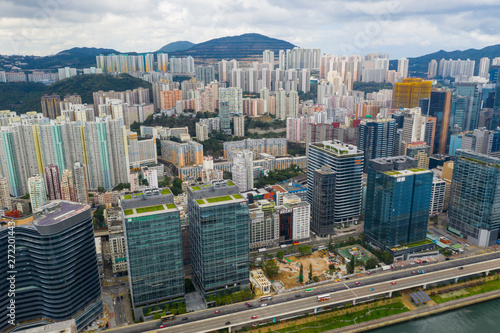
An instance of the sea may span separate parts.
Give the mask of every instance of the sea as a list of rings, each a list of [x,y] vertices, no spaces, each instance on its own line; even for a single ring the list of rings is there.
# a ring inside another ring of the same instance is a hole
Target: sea
[[[373,333],[451,333],[500,333],[500,299],[493,300],[434,315],[370,331]]]

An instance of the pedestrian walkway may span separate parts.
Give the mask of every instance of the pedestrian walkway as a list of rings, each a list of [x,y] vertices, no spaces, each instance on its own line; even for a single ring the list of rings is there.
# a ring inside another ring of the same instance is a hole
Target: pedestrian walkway
[[[196,291],[197,292],[193,292],[185,294],[186,304],[186,311],[188,312],[201,310],[206,309],[206,305],[204,300],[200,293]]]

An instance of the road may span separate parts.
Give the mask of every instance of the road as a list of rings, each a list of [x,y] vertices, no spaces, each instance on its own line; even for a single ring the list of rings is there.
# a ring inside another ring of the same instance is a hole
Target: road
[[[173,321],[166,323],[167,329],[158,329],[159,320],[147,322],[109,330],[113,332],[134,333],[157,330],[159,332],[178,332],[181,324],[183,332],[203,332],[217,330],[225,327],[248,324],[275,317],[279,318],[298,313],[304,313],[317,307],[316,295],[330,293],[332,297],[331,301],[322,302],[321,306],[346,303],[356,299],[362,299],[382,294],[428,284],[439,281],[451,280],[460,276],[472,275],[476,272],[482,272],[489,269],[500,269],[500,252],[478,256],[451,260],[433,264],[413,265],[404,269],[384,271],[365,276],[359,279],[353,279],[315,287],[313,293],[307,293],[303,291],[273,296],[273,301],[266,301],[267,307],[262,307],[259,301],[249,302],[254,306],[250,309],[242,303],[229,305],[216,308],[221,314],[214,314],[214,308],[178,316]],[[424,274],[411,275],[411,271],[424,269]],[[354,286],[357,281],[361,282],[361,286]],[[255,315],[258,319],[250,319]],[[232,322],[226,326],[224,322]],[[460,270],[456,267],[465,266]],[[390,284],[393,280],[397,284]],[[185,322],[183,317],[188,318]]]

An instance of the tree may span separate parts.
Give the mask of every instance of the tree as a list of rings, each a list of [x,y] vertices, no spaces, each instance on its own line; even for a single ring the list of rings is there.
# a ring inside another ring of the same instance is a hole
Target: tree
[[[333,252],[335,248],[333,242],[332,235],[329,235],[329,239],[327,244],[327,248],[329,252]]]
[[[97,191],[100,193],[103,193],[107,191],[102,187],[98,187]]]
[[[303,284],[304,279],[303,274],[303,267],[301,263],[300,267],[298,279],[299,279],[299,283],[302,284]]]
[[[374,258],[371,258],[367,260],[364,266],[365,266],[365,269],[371,269],[375,268],[378,264],[378,260]]]
[[[232,178],[232,172],[227,171],[223,171],[223,179],[227,179],[231,180]]]
[[[171,188],[173,195],[176,196],[182,193],[183,193],[182,184],[182,180],[181,180],[177,178],[173,181],[173,184]]]
[[[281,250],[277,252],[277,258],[280,260],[282,260],[284,256],[284,252],[285,251]]]
[[[313,276],[312,279],[312,281],[316,283],[317,282],[319,282],[319,277],[317,276]]]
[[[299,253],[303,256],[311,254],[312,250],[311,246],[303,245],[305,246],[299,246],[298,251],[299,249]]]
[[[104,212],[105,206],[100,206],[94,211],[93,216],[94,227],[97,229],[102,228],[105,226],[104,217]]]
[[[309,270],[309,280],[312,280],[313,275],[312,268],[312,263],[310,263]]]
[[[349,263],[347,263],[346,268],[348,274],[352,274],[354,273],[355,261],[355,257],[353,256],[351,256],[351,259]]]
[[[279,268],[275,260],[269,260],[264,263],[263,269],[267,277],[272,278],[278,275],[279,271]]]
[[[330,271],[334,271],[335,269],[335,264],[329,264],[329,266],[328,266]]]
[[[149,186],[149,183],[147,179],[143,179],[142,181],[142,185],[147,186]]]

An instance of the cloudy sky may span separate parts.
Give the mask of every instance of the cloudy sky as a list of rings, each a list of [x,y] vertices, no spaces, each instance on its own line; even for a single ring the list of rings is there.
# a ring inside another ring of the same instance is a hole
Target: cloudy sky
[[[363,54],[371,52],[386,52],[393,58],[408,56],[418,56],[443,49],[449,51],[458,49],[479,48],[500,43],[500,0],[410,0],[398,1],[370,0],[143,0],[0,0],[0,54],[23,54],[48,55],[73,47],[98,47],[115,49],[121,52],[134,51],[138,52],[155,51],[169,42],[185,40],[197,43],[215,38],[253,32],[284,40],[305,48],[321,48],[322,53],[343,54]]]

